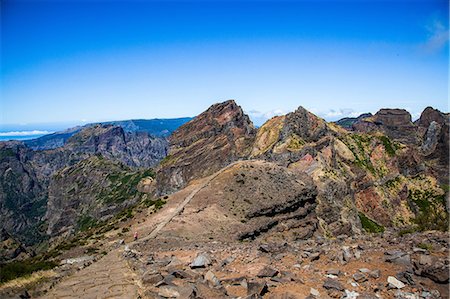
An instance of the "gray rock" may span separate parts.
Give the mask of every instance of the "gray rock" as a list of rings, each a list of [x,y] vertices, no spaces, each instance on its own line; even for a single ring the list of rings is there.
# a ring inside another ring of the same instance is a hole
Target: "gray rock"
[[[326,271],[326,273],[332,275],[339,276],[343,273],[338,269],[330,269]]]
[[[367,281],[367,276],[365,274],[361,273],[354,273],[356,274],[352,274],[354,275],[352,276],[355,281],[359,283],[366,281]]]
[[[143,274],[142,281],[145,284],[152,284],[152,285],[156,284],[164,279],[164,277],[159,273],[155,273],[154,271],[150,270]]]
[[[209,270],[205,275],[204,278],[207,283],[212,286],[220,286],[221,284],[220,280],[217,278],[213,272]]]
[[[210,256],[209,255],[205,253],[202,253],[198,255],[190,265],[191,268],[201,268],[211,265],[212,261]]]
[[[421,254],[418,258],[416,256],[413,261],[414,271],[415,274],[420,276],[427,277],[434,281],[438,283],[445,283],[449,282],[449,266],[448,261],[442,260],[436,257],[428,255]]]
[[[312,253],[309,257],[310,261],[314,261],[319,259],[321,255],[321,252],[314,252],[316,253]]]
[[[378,299],[380,298],[372,294],[367,293],[363,293],[361,294],[356,298],[361,299]]]
[[[385,259],[386,262],[394,263],[397,264],[410,267],[411,265],[411,259],[410,255],[404,252],[400,251],[395,251],[391,253],[393,254],[388,254],[388,255]]]
[[[397,279],[398,279],[404,283],[407,284],[411,285],[415,285],[415,282],[412,276],[412,273],[407,272],[403,271],[404,272],[400,272],[395,275]]]
[[[158,295],[165,298],[176,298],[180,296],[180,294],[177,287],[173,286],[163,286],[158,289]]]
[[[345,262],[349,262],[353,256],[353,254],[351,252],[350,248],[347,246],[343,246],[342,249],[343,254],[343,258]]]
[[[279,271],[268,266],[265,266],[257,275],[257,277],[261,277],[259,278],[266,277],[272,277],[276,276],[279,272]]]
[[[323,287],[326,289],[334,289],[340,291],[344,291],[344,288],[342,284],[338,281],[334,279],[326,279],[323,284]]]
[[[387,282],[389,283],[389,286],[392,286],[398,289],[400,289],[404,287],[405,287],[405,285],[404,283],[400,281],[396,278],[392,276],[388,276]]]
[[[266,282],[254,281],[249,281],[247,284],[247,294],[250,295],[264,295],[268,290]]]
[[[378,278],[381,276],[380,272],[381,271],[377,269],[372,271],[369,274],[370,277],[373,278],[377,279]]]
[[[314,288],[310,288],[310,294],[316,297],[320,296],[320,292],[316,289]]]

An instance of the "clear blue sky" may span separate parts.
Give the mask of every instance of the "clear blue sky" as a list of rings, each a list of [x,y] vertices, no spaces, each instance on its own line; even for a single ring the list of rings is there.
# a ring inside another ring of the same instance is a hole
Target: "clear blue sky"
[[[415,116],[429,105],[448,112],[448,0],[394,1],[247,1],[160,2],[150,1],[39,1],[1,0],[1,80],[0,125],[115,120],[119,119],[194,116],[216,102],[233,98],[256,120],[278,113],[291,111],[301,105],[330,120],[386,107],[406,108]]]

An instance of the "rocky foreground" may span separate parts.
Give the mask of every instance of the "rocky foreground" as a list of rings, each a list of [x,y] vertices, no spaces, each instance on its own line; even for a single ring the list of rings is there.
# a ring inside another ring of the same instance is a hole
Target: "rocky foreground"
[[[125,250],[123,254],[141,281],[143,288],[143,297],[150,298],[448,298],[449,261],[447,257],[448,239],[446,234],[435,232],[416,234],[400,237],[395,233],[387,232],[379,236],[339,237],[333,240],[318,237],[303,241],[285,243],[247,242],[231,244],[223,244],[218,242],[181,244],[168,239],[158,244],[139,244]]]

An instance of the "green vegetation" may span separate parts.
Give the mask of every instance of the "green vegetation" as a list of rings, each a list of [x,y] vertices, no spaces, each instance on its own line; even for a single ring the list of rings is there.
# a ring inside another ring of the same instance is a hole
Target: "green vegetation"
[[[34,258],[21,261],[15,261],[5,264],[0,265],[0,284],[16,278],[26,276],[31,274],[34,272],[41,270],[49,270],[53,268],[58,265],[56,262],[50,261],[41,260]]]
[[[106,203],[121,202],[134,197],[138,194],[137,185],[142,179],[146,177],[150,177],[154,178],[155,175],[152,169],[148,169],[144,171],[140,171],[132,173],[124,172],[117,172],[108,174],[107,178],[111,183],[109,187],[102,190],[98,196],[98,199]]]
[[[293,150],[297,150],[301,149],[304,144],[305,146],[305,141],[301,138],[295,134],[292,134],[290,137],[288,145],[288,149]]]
[[[430,251],[434,248],[433,247],[432,244],[426,243],[419,243],[418,246],[419,248],[424,249]]]
[[[362,212],[358,212],[358,215],[361,222],[363,228],[366,232],[373,233],[380,233],[385,231],[384,227],[378,224],[374,221],[370,219],[364,214]]]
[[[402,177],[398,176],[394,178],[387,181],[386,180],[385,186],[389,188],[393,188],[397,186],[400,182]]]
[[[406,228],[399,231],[398,235],[401,237],[405,235],[410,234],[416,232],[417,232],[417,228],[415,227],[408,227],[410,228]]]
[[[154,206],[155,211],[157,211],[163,207],[166,202],[166,201],[162,200],[164,199],[158,198],[157,200],[149,199],[144,200],[142,203],[144,206],[148,208],[149,207]]]
[[[6,148],[1,150],[0,151],[0,160],[1,160],[8,157],[14,157],[15,155],[14,151],[10,148]]]
[[[85,231],[97,225],[97,220],[88,215],[82,215],[78,220],[77,225],[78,231]]]
[[[432,189],[422,190],[416,189],[414,190],[410,190],[408,196],[409,200],[413,202],[417,206],[418,210],[415,217],[412,221],[418,226],[418,230],[422,231],[429,230],[435,230],[448,231],[449,215],[445,208],[445,197],[446,195],[445,190],[443,193],[439,193]]]
[[[369,148],[372,141],[372,136],[368,135],[356,134],[350,134],[348,139],[341,140],[348,146],[348,148],[351,150],[355,157],[355,163],[362,168],[366,169],[376,176],[376,171],[371,161],[368,153],[366,153],[368,148]]]
[[[379,139],[383,144],[385,149],[389,156],[391,156],[391,157],[395,156],[397,148],[396,144],[392,142],[391,141],[388,137],[383,135],[378,137]]]

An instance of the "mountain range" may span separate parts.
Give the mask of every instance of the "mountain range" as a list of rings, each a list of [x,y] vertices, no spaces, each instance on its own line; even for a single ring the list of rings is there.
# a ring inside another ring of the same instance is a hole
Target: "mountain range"
[[[257,129],[236,101],[230,100],[212,106],[194,118],[155,120],[135,120],[86,125],[23,142],[16,141],[0,142],[0,184],[1,262],[6,264],[44,256],[46,260],[59,261],[77,248],[86,248],[101,240],[106,254],[115,250],[115,241],[132,228],[149,234],[135,248],[136,252],[163,251],[191,249],[199,244],[239,244],[245,242],[272,244],[296,244],[328,240],[358,240],[359,236],[406,230],[417,232],[448,229],[449,133],[449,114],[427,107],[416,122],[412,122],[411,115],[404,109],[381,109],[376,113],[330,123],[301,107],[290,113],[272,118]],[[139,277],[149,271],[147,262],[135,257],[129,261]],[[199,298],[225,298],[228,293],[219,287],[220,283]],[[149,298],[158,298],[162,285],[143,288]],[[197,294],[201,293],[201,283],[196,283]],[[180,293],[182,283],[173,287]],[[448,283],[448,274],[439,280]],[[56,253],[49,259],[48,252]],[[129,249],[123,253],[133,255]]]

